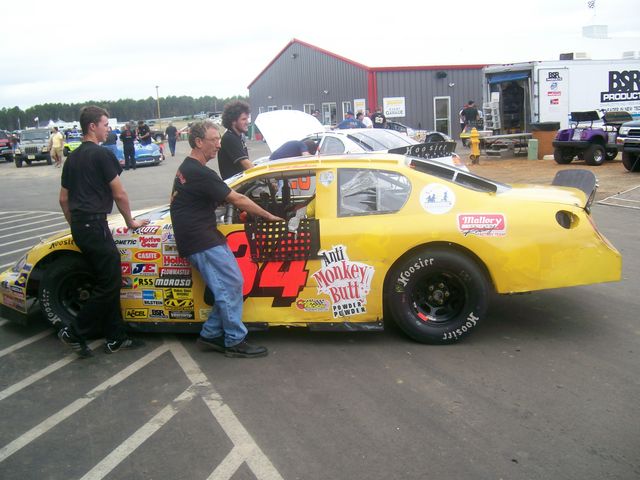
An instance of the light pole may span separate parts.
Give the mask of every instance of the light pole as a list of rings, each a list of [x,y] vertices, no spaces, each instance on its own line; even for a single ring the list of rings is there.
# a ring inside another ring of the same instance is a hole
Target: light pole
[[[160,118],[160,109],[159,96],[158,91],[159,87],[157,84],[155,87],[156,91],[157,109],[157,115],[158,123],[161,130],[162,128],[162,126]]]

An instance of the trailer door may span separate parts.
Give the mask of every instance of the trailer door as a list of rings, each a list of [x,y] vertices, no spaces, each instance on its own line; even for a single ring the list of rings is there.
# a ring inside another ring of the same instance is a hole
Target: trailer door
[[[540,122],[560,122],[560,128],[567,128],[569,121],[569,69],[565,67],[563,68],[542,68],[538,69],[538,109]]]

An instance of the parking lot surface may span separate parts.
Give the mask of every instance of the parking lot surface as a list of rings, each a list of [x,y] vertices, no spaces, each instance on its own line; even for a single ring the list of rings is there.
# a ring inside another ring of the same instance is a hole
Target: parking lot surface
[[[489,314],[482,326],[463,343],[445,346],[420,345],[407,339],[390,321],[384,333],[312,333],[305,330],[278,329],[252,334],[253,340],[271,349],[268,358],[240,360],[196,349],[194,335],[144,335],[145,348],[104,355],[95,340],[96,357],[79,361],[61,345],[35,311],[28,327],[0,321],[0,478],[95,479],[328,479],[372,478],[575,479],[595,478],[628,479],[640,477],[640,381],[636,373],[640,358],[640,326],[637,297],[640,263],[637,253],[640,218],[635,207],[640,176],[627,173],[619,164],[621,171],[607,180],[601,180],[601,203],[594,206],[595,223],[624,256],[622,282],[492,298]],[[60,170],[44,165],[18,169],[9,164],[0,164],[3,204],[0,210],[0,265],[12,263],[42,236],[65,227],[57,202]],[[187,151],[186,142],[179,142],[179,155],[160,165],[122,173],[134,209],[166,203],[175,169]],[[539,160],[483,160],[473,171],[504,181],[550,181],[558,168]],[[252,159],[266,151],[264,144],[250,142]],[[627,200],[617,207],[606,199],[620,195]],[[584,168],[577,164],[561,168]]]

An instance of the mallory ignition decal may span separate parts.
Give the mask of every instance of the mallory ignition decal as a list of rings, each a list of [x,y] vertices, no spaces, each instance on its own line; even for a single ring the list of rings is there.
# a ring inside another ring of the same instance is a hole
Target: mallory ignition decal
[[[347,255],[347,246],[338,245],[327,251],[320,251],[317,255],[321,258],[322,268],[312,275],[318,285],[317,290],[319,294],[329,295],[332,306],[333,317],[336,318],[365,313],[366,298],[370,291],[372,278],[374,274],[374,267],[362,263],[350,261]]]
[[[458,214],[457,217],[458,229],[463,235],[492,236],[506,236],[506,223],[504,215],[500,214],[475,214]]]

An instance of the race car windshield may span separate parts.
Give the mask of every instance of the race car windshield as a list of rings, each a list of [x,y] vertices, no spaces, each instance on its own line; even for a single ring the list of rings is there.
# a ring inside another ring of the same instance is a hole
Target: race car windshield
[[[380,129],[373,129],[369,132],[356,132],[348,134],[347,137],[369,150],[373,151],[384,150],[411,145],[415,143],[410,140],[409,137],[405,137],[391,132],[391,131]]]

